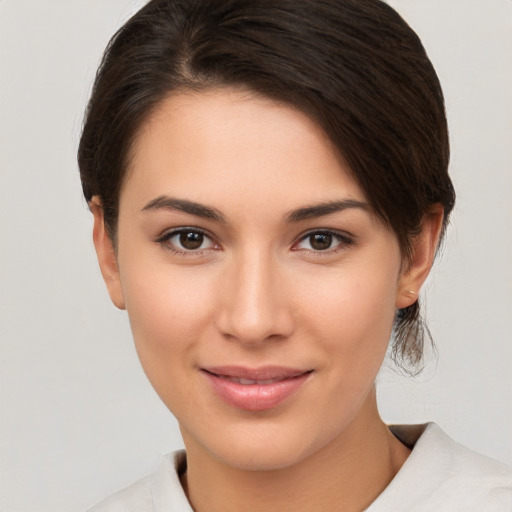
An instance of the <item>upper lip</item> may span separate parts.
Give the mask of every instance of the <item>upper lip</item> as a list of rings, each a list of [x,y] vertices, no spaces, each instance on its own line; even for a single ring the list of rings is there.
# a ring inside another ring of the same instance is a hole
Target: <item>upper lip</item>
[[[309,369],[285,367],[281,366],[269,366],[271,365],[255,368],[240,366],[223,366],[203,367],[202,370],[215,375],[220,376],[258,381],[275,380],[282,380],[299,376],[313,371]]]

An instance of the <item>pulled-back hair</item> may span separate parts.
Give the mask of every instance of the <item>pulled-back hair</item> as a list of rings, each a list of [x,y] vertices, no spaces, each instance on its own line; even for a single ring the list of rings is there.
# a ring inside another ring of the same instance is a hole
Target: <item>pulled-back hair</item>
[[[318,123],[340,153],[375,213],[396,235],[405,261],[410,257],[412,243],[432,205],[439,203],[444,207],[443,233],[456,197],[448,174],[449,146],[442,91],[435,71],[417,35],[393,9],[380,0],[152,0],[127,22],[111,39],[99,68],[86,115],[78,155],[83,191],[87,201],[98,195],[103,208],[106,228],[115,244],[120,189],[129,161],[132,144],[142,124],[166,97],[180,90],[200,90],[225,86],[239,86],[298,108]],[[392,349],[396,361],[404,367],[415,368],[421,362],[425,337],[430,337],[421,320],[419,302],[397,312]]]

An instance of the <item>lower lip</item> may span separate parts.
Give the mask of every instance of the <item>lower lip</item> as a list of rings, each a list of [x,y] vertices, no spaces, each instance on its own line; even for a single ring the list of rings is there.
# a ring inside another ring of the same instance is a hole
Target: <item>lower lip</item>
[[[202,371],[207,377],[217,395],[231,406],[248,411],[264,411],[275,407],[297,392],[310,376],[312,372],[308,372],[296,377],[284,379],[280,381],[268,384],[252,384],[246,385],[240,384],[208,372]]]

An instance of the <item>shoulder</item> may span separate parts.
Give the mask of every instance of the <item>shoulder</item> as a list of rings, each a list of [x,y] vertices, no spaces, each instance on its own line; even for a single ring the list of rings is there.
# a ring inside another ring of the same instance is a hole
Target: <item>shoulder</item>
[[[124,489],[105,499],[92,508],[87,512],[134,512],[152,509],[151,498],[151,477],[147,476]]]
[[[461,502],[463,501],[477,510],[483,510],[491,504],[503,506],[492,510],[507,510],[512,511],[512,467],[475,452],[456,442],[447,435],[435,424],[430,424],[425,431],[420,453],[428,451],[433,453],[424,457],[429,463],[429,468],[432,472],[438,470],[443,477],[443,482],[439,482],[439,495],[456,495]],[[481,508],[475,508],[477,503],[481,503]]]
[[[372,512],[384,511],[390,502],[403,504],[401,510],[425,511],[429,510],[446,511],[458,510],[471,511],[504,511],[512,512],[512,467],[477,453],[454,441],[435,424],[431,423],[424,426],[402,426],[390,427],[395,436],[407,444],[414,445],[411,454],[395,478],[381,496],[368,510]]]
[[[186,465],[186,459],[185,452],[180,450],[163,456],[159,462],[158,466],[154,473],[138,481],[124,489],[107,498],[88,510],[88,512],[145,512],[150,511],[161,512],[192,512],[179,480],[179,470]]]

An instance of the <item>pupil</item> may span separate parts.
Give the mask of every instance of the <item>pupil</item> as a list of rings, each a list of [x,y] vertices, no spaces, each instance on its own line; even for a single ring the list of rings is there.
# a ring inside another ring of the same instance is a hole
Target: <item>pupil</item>
[[[204,237],[202,233],[189,232],[181,233],[180,238],[180,242],[183,247],[188,250],[194,250],[200,248],[203,242]]]
[[[332,235],[319,233],[311,236],[311,245],[314,249],[319,250],[325,250],[331,247],[332,241]]]

